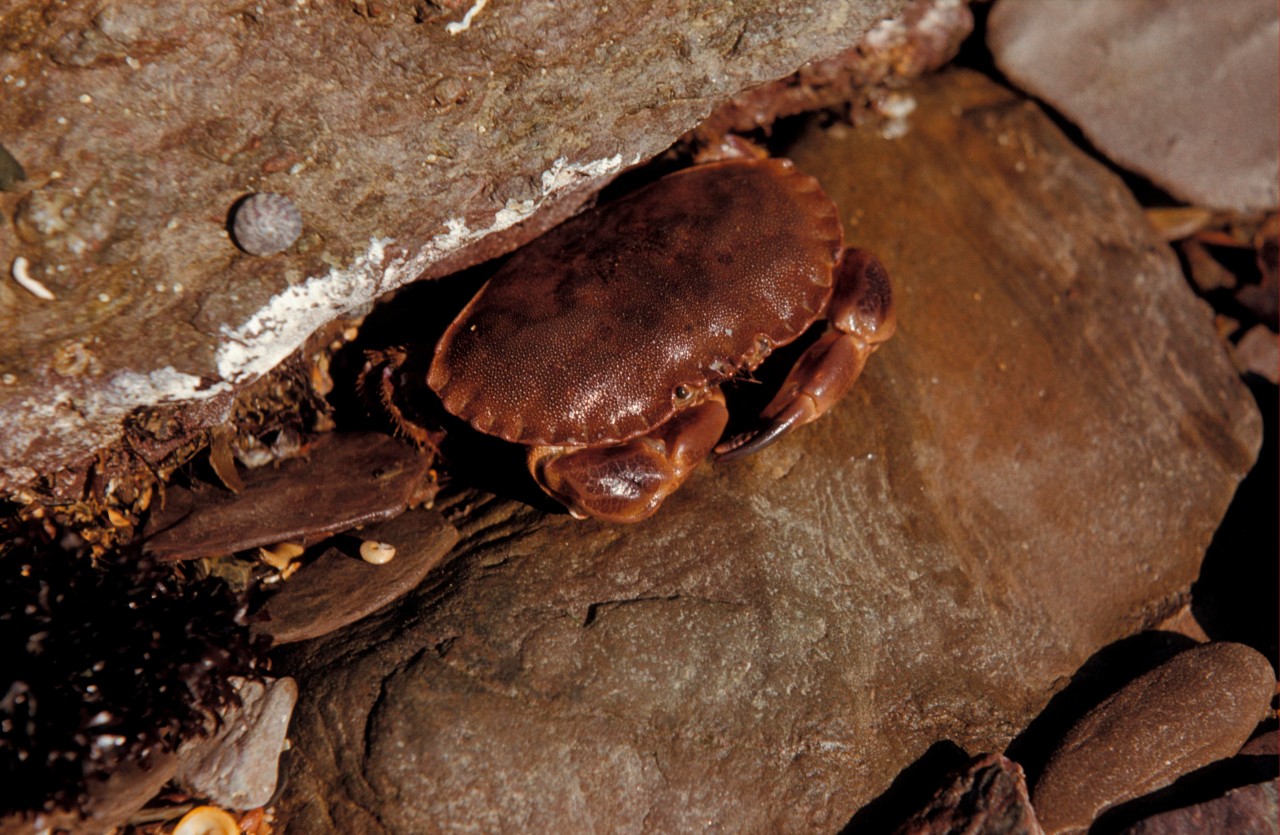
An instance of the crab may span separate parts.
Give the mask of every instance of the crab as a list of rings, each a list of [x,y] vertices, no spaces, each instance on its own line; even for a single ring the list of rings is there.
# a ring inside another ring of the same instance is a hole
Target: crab
[[[578,215],[519,250],[492,276],[438,340],[425,380],[447,411],[484,433],[527,448],[527,467],[539,486],[576,517],[628,523],[646,519],[713,453],[722,461],[753,453],[830,410],[858,378],[869,356],[895,332],[895,314],[890,282],[882,263],[862,249],[845,249],[838,210],[816,181],[785,159],[727,159],[691,167],[665,177],[617,201]],[[747,375],[777,348],[799,338],[817,320],[826,319],[826,331],[801,355],[751,430],[724,439],[729,414],[720,384]],[[431,436],[394,405],[409,353],[403,350],[381,355],[379,388],[392,417],[408,435],[425,441]]]

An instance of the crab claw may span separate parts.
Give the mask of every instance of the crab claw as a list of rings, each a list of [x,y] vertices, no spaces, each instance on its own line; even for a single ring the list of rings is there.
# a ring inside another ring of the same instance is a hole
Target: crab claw
[[[571,448],[548,446],[531,446],[528,458],[530,472],[543,490],[566,506],[571,514],[578,518],[592,517],[611,522],[638,522],[652,515],[666,498],[683,484],[722,434],[729,417],[720,391],[713,391],[701,402],[684,410],[649,433],[612,446]]]
[[[716,446],[715,452],[721,459],[730,460],[759,451],[792,430],[818,418],[839,400],[859,377],[870,354],[893,334],[896,322],[890,283],[885,269],[875,257],[861,250],[851,249],[846,252],[836,271],[833,294],[828,310],[830,329],[797,360],[778,392],[761,414],[762,425],[755,430],[732,438]]]

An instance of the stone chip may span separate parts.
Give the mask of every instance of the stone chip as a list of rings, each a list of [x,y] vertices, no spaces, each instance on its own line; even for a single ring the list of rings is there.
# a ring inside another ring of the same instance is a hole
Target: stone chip
[[[170,489],[165,508],[147,523],[145,550],[161,559],[173,560],[220,556],[286,541],[309,545],[333,534],[393,517],[403,512],[426,488],[431,456],[390,436],[373,433],[332,433],[316,438],[306,457],[252,470],[243,476],[243,486],[237,494],[205,485],[200,490]]]

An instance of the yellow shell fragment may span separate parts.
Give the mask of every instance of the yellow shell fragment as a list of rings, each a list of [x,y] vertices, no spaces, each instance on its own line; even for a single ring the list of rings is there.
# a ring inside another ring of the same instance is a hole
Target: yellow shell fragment
[[[1185,207],[1154,207],[1143,210],[1145,215],[1161,236],[1168,242],[1189,237],[1210,225],[1214,219],[1214,213],[1207,209],[1191,206]]]
[[[199,806],[187,813],[179,822],[173,831],[173,835],[238,835],[241,831],[237,822],[230,814],[220,808],[209,806]]]
[[[388,563],[396,554],[396,548],[388,543],[369,540],[362,542],[360,548],[360,554],[362,559],[370,564],[381,565]]]
[[[262,561],[279,571],[285,570],[293,560],[302,555],[306,549],[300,544],[286,541],[275,545],[269,548],[265,547],[259,548],[259,555]]]

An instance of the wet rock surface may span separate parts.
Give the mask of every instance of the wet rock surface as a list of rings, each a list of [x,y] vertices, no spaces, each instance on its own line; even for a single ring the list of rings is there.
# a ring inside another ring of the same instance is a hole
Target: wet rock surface
[[[1089,712],[1065,735],[1033,789],[1033,803],[1046,833],[1084,832],[1103,810],[1168,785],[1182,775],[1237,753],[1265,714],[1275,689],[1275,676],[1269,661],[1254,649],[1238,644],[1222,642],[1198,646],[1179,654],[1128,685]]]
[[[1012,82],[1049,102],[1082,130],[1101,152],[1121,165],[1147,177],[1182,201],[1226,209],[1247,210],[1274,209],[1280,201],[1280,146],[1275,125],[1280,118],[1280,69],[1275,60],[1275,44],[1280,34],[1280,19],[1275,4],[1266,0],[1236,0],[1207,6],[1194,2],[1084,0],[1000,0],[989,19],[989,43],[998,65]]]
[[[973,750],[1000,750],[1097,648],[1171,615],[1184,601],[1206,543],[1259,444],[1258,414],[1169,252],[1119,181],[1072,146],[1035,106],[973,74],[955,73],[917,85],[907,133],[836,127],[806,132],[789,154],[842,208],[850,243],[877,251],[894,277],[900,305],[898,335],[874,357],[855,391],[827,417],[744,462],[703,466],[654,518],[626,528],[579,521],[485,494],[460,492],[441,507],[462,535],[452,558],[398,604],[330,636],[283,650],[281,667],[300,679],[293,768],[279,811],[282,831],[416,832],[469,825],[487,830],[685,831],[711,822],[746,831],[834,831],[939,739]]]
[[[37,298],[6,275],[0,283],[0,418],[8,428],[0,442],[0,490],[13,491],[47,472],[75,464],[121,436],[121,420],[136,407],[200,401],[226,394],[269,371],[320,326],[419,276],[438,276],[495,256],[557,223],[621,170],[660,152],[727,98],[855,45],[876,22],[901,12],[907,0],[846,0],[830,3],[668,2],[613,6],[592,2],[378,3],[209,3],[187,8],[75,0],[57,5],[39,1],[11,4],[0,24],[0,146],[0,269],[36,279],[53,299]],[[283,194],[296,204],[304,220],[301,239],[280,255],[260,259],[237,250],[227,232],[235,201],[260,190]]]

